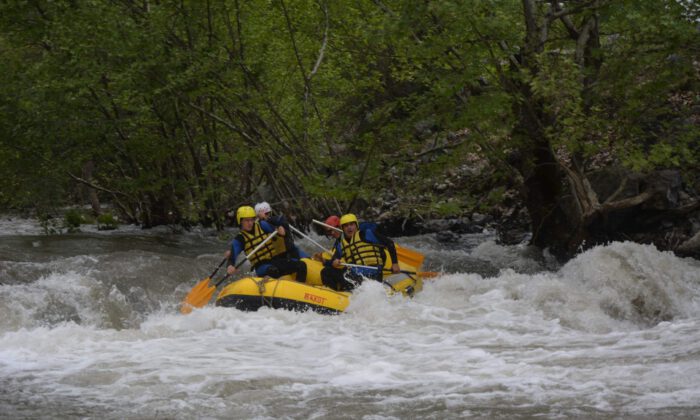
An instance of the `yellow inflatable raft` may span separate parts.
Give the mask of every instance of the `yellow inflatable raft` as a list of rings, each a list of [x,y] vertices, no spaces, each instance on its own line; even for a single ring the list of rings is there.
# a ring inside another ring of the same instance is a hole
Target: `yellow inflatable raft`
[[[300,311],[310,310],[321,313],[336,313],[343,312],[349,304],[351,292],[338,292],[322,285],[320,274],[323,264],[317,261],[309,259],[302,259],[307,266],[307,278],[305,282],[296,282],[292,276],[284,276],[278,279],[254,277],[246,277],[233,282],[223,288],[216,299],[216,306],[231,307],[245,311],[255,311],[262,307]],[[401,264],[402,273],[386,275],[382,282],[387,288],[389,294],[400,293],[410,297],[422,290],[423,282],[421,277],[414,273],[416,268]]]

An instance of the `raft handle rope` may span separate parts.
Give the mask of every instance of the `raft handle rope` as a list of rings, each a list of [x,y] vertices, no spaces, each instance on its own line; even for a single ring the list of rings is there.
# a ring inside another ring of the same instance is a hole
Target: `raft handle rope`
[[[252,280],[256,283],[261,299],[261,304],[268,307],[273,308],[273,304],[274,298],[276,294],[277,289],[280,283],[280,279],[275,279],[269,276],[265,276],[258,281]],[[265,284],[274,280],[278,280],[277,281],[271,295],[268,300],[264,295],[266,289]]]
[[[265,291],[266,290],[265,285],[269,280],[270,278],[269,276],[265,276],[258,281],[256,281],[254,280],[258,288],[258,291],[262,297]]]

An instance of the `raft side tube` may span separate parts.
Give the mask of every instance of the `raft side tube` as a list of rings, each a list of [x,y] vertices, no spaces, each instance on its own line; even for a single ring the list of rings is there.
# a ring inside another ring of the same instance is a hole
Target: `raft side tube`
[[[417,292],[421,291],[423,287],[422,277],[415,275],[410,275],[403,273],[385,275],[383,282],[391,287],[390,293],[401,293],[405,296],[411,297]]]
[[[242,310],[256,310],[263,306],[296,310],[311,310],[322,313],[336,313],[344,311],[349,304],[349,292],[338,292],[323,286],[315,286],[291,280],[289,275],[279,279],[252,277],[244,278],[231,283],[223,288],[217,298],[216,306],[235,307]]]

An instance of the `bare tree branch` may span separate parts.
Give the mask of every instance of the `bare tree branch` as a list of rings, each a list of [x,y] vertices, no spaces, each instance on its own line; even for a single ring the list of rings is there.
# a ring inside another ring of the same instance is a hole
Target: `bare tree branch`
[[[290,38],[298,66],[300,70],[305,87],[305,91],[304,95],[305,101],[309,101],[315,112],[319,121],[323,122],[320,112],[311,93],[310,77],[306,74],[299,50],[297,46],[295,37],[294,36],[294,30],[292,26],[292,22],[285,4],[284,0],[279,0],[284,14]]]
[[[591,0],[581,3],[574,7],[567,9],[562,9],[560,5],[560,1],[556,0],[551,0],[550,2],[555,9],[555,12],[550,13],[548,17],[549,20],[552,21],[569,15],[576,14],[594,5],[599,0]]]
[[[217,121],[233,131],[239,134],[245,139],[252,145],[256,145],[254,139],[247,133],[229,121],[199,106],[194,104],[190,101],[184,101],[187,105],[195,109]]]
[[[319,4],[323,12],[325,17],[325,21],[324,34],[322,44],[319,50],[318,57],[314,66],[308,76],[309,80],[316,74],[319,68],[324,57],[325,50],[327,43],[328,39],[329,23],[329,16],[326,2],[321,3],[323,4]]]

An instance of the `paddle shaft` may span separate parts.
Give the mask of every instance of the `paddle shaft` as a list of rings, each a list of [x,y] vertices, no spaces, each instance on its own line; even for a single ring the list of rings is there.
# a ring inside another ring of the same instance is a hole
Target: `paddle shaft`
[[[224,263],[229,259],[225,257],[218,265],[214,271],[208,277],[208,278],[212,278],[224,264]]]
[[[343,230],[339,228],[329,225],[323,222],[319,221],[315,219],[312,219],[312,223],[313,222],[324,227],[337,231],[341,233],[343,232]]]
[[[349,267],[360,268],[371,269],[375,270],[379,270],[379,267],[375,266],[369,266],[356,264],[346,263],[341,263],[341,265]]]
[[[244,259],[239,262],[239,263],[235,265],[236,270],[241,266],[252,256],[270,240],[278,234],[276,230],[266,238],[252,250],[249,254],[245,255]],[[224,277],[215,284],[215,287],[217,287],[226,279],[231,276],[227,273]]]
[[[293,231],[298,234],[312,242],[312,243],[324,251],[328,250],[322,245],[314,240],[310,237],[291,225],[288,226],[293,230],[291,231]]]
[[[340,264],[348,267],[361,268],[378,270],[381,268],[373,266],[369,266],[354,264],[346,263],[342,263]],[[419,274],[418,272],[414,271],[404,270],[400,270],[401,273],[408,274]],[[392,272],[392,270],[388,269],[383,269],[382,267],[382,271],[387,272]]]

